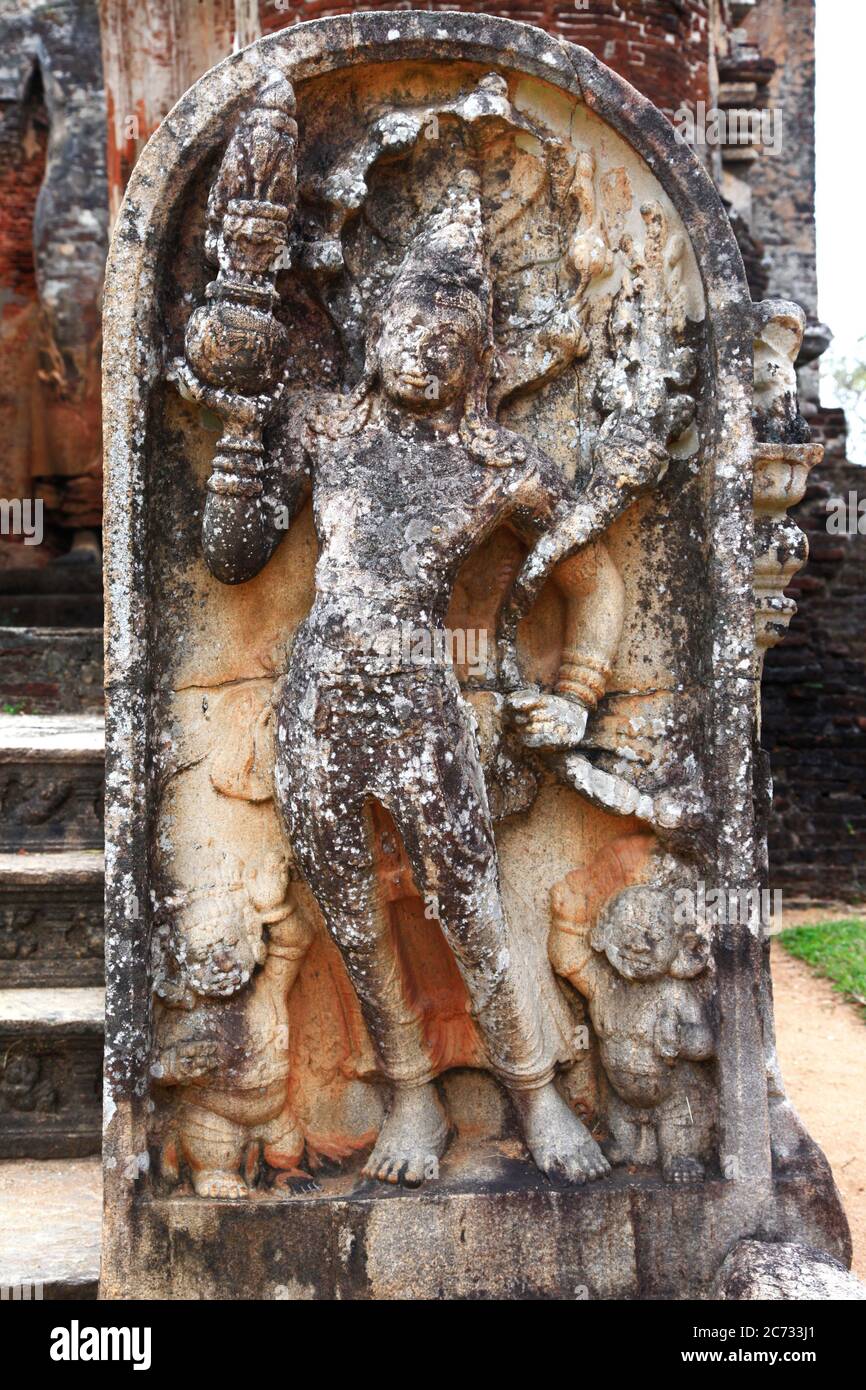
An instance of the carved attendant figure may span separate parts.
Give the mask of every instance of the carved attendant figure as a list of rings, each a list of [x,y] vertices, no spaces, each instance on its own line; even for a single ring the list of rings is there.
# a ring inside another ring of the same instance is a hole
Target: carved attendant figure
[[[289,1072],[289,997],[312,937],[312,926],[298,909],[283,861],[253,868],[170,903],[175,974],[161,988],[166,1002],[157,1014],[155,1078],[161,1086],[175,1088],[175,1105],[169,1130],[163,1141],[163,1173],[177,1182],[181,1159],[189,1165],[194,1189],[202,1197],[245,1197],[250,1191],[241,1170],[262,1148],[269,1168],[292,1172],[303,1150],[304,1138],[286,1094]]]
[[[587,897],[593,882],[584,871],[575,871],[553,889],[550,952],[554,967],[587,999],[607,1083],[606,1118],[611,1136],[605,1150],[614,1164],[652,1164],[659,1160],[666,1179],[677,1182],[700,1181],[711,1149],[714,1124],[713,1086],[705,1068],[695,1065],[715,1056],[715,1042],[707,1010],[695,978],[705,972],[710,946],[694,929],[675,924],[671,890],[638,884],[625,888],[606,902],[594,922]]]

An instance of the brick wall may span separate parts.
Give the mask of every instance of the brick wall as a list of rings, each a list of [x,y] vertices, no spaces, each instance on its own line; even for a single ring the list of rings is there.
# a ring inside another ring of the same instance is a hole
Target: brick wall
[[[493,14],[539,26],[570,41],[585,46],[671,115],[684,97],[707,100],[709,89],[709,0],[590,0],[584,7],[579,0],[566,3],[544,0],[534,4],[511,0],[482,0],[478,3],[451,4],[447,3],[364,3],[356,5],[335,5],[313,0],[308,3],[274,6],[271,0],[261,0],[260,13],[263,30],[268,32],[296,22],[363,10],[394,9]]]
[[[825,461],[814,470],[803,502],[791,514],[809,537],[810,559],[788,591],[800,605],[784,643],[766,653],[763,689],[763,745],[770,754],[775,787],[769,842],[772,883],[790,895],[818,900],[866,898],[866,584],[864,580],[866,536],[833,535],[827,532],[827,504],[830,497],[847,497],[849,490],[866,499],[866,470],[845,460],[845,420],[842,410],[823,408],[809,418],[816,438],[825,444]]]

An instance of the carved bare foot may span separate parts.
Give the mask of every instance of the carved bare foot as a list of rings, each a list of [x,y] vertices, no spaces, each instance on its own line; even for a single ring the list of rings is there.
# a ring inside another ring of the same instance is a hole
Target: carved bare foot
[[[202,1170],[193,1174],[193,1185],[197,1195],[203,1197],[230,1199],[248,1197],[249,1187],[237,1173],[221,1170]]]
[[[666,1160],[663,1166],[663,1175],[667,1181],[680,1184],[696,1183],[703,1180],[705,1173],[704,1165],[698,1160],[692,1157],[674,1156]]]
[[[418,1186],[425,1180],[438,1176],[438,1161],[445,1149],[448,1137],[447,1118],[432,1082],[420,1087],[395,1088],[390,1108],[375,1145],[362,1171],[365,1176],[413,1187]]]
[[[610,1165],[582,1122],[558,1092],[552,1081],[543,1087],[532,1090],[514,1090],[510,1094],[520,1119],[527,1145],[537,1166],[547,1177],[579,1184],[604,1176],[610,1170]]]

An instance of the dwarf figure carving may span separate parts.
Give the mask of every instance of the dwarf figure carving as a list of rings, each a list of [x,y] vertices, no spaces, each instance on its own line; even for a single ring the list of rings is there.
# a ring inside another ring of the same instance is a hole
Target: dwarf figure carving
[[[164,1175],[177,1182],[182,1161],[189,1166],[195,1191],[200,1196],[239,1197],[247,1195],[260,1150],[269,1168],[294,1173],[305,1142],[287,1100],[287,1086],[290,1066],[288,1000],[313,933],[290,893],[285,859],[226,876],[206,889],[170,898],[164,929],[172,971],[157,987],[165,1002],[159,1013],[153,1074],[159,1086],[175,1088],[174,1104],[162,1145]]]
[[[612,1164],[660,1164],[665,1178],[676,1183],[701,1180],[713,1138],[713,1088],[706,1067],[699,1065],[714,1056],[714,1038],[710,1018],[697,978],[705,972],[709,953],[707,941],[695,927],[677,925],[672,891],[639,882],[623,889],[607,901],[595,917],[591,912],[586,873],[576,870],[553,888],[550,953],[554,968],[586,998],[603,1068],[605,1116],[610,1136],[604,1148]]]

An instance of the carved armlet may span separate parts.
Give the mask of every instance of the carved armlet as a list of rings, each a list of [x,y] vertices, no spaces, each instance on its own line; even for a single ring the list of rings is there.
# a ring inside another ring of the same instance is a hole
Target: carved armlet
[[[594,711],[607,688],[611,675],[611,667],[597,661],[575,648],[564,650],[558,679],[555,688],[556,693],[579,703],[590,711]]]

